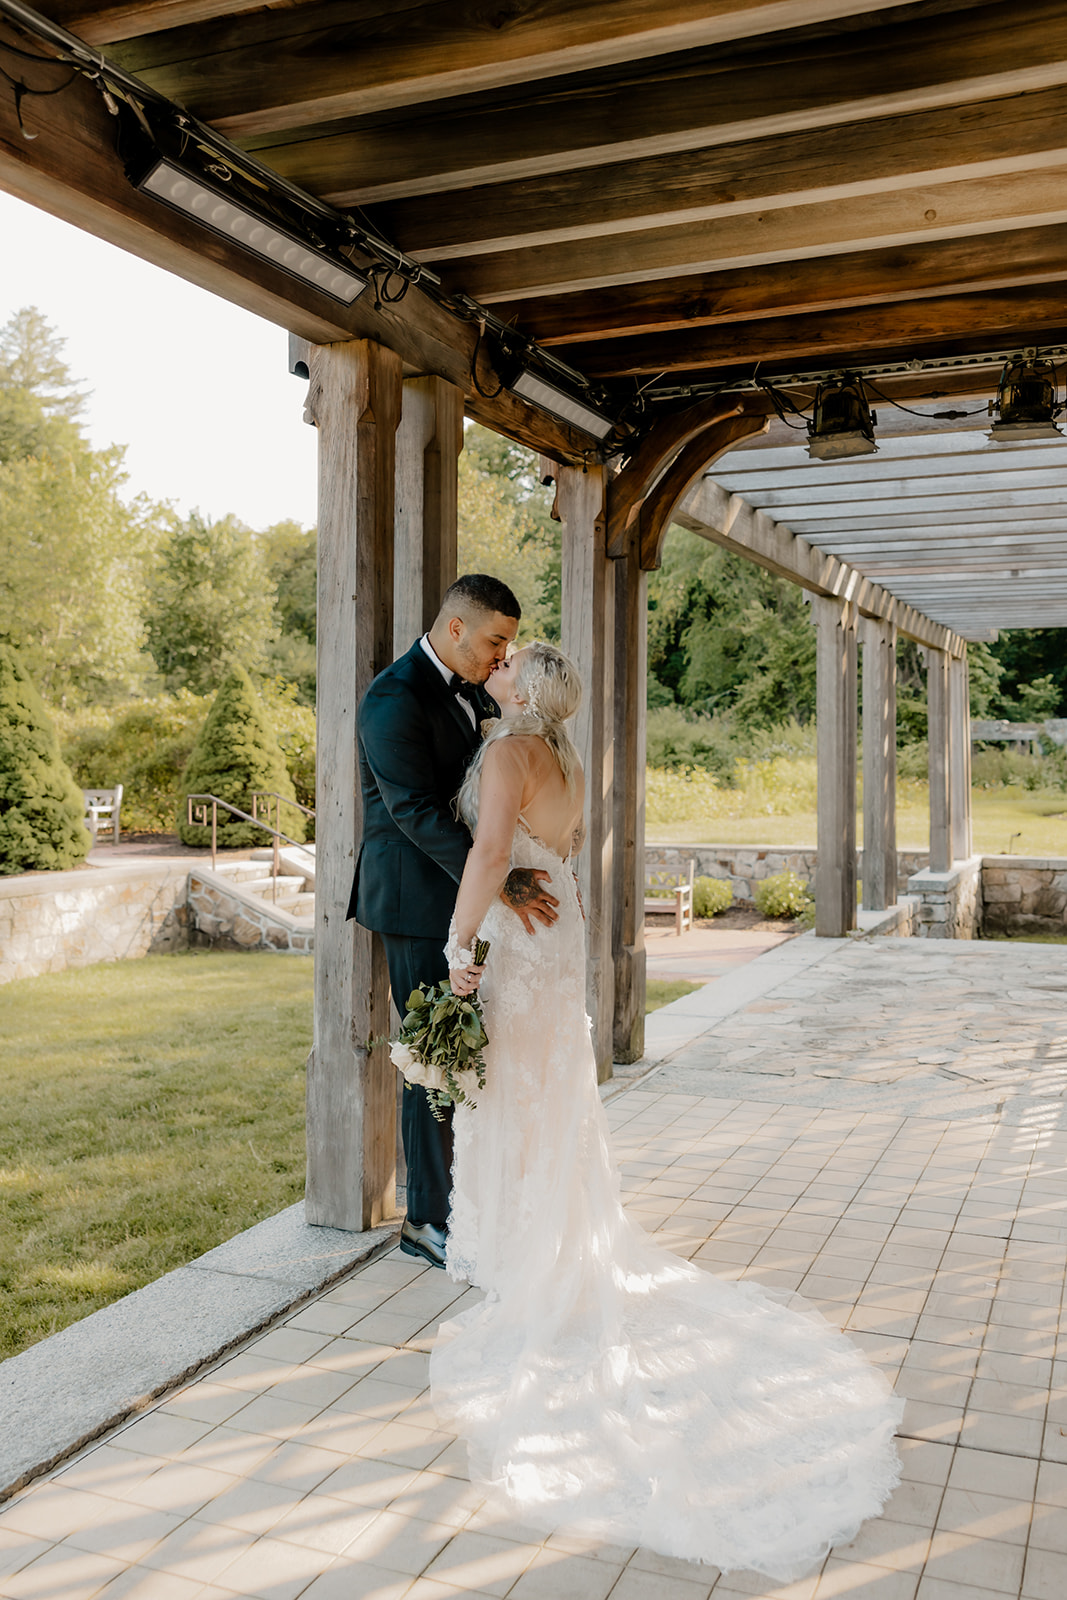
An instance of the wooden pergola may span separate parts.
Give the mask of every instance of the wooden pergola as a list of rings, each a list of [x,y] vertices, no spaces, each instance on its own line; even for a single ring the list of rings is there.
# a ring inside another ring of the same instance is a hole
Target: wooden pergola
[[[0,0],[0,186],[287,328],[320,443],[319,726],[316,1038],[309,1091],[308,1218],[358,1230],[391,1213],[394,1193],[394,1075],[378,1039],[388,1032],[387,978],[378,943],[343,920],[359,827],[354,712],[365,684],[431,619],[456,563],[456,466],[466,414],[540,452],[563,526],[563,639],[590,688],[577,731],[589,778],[589,843],[582,864],[597,1061],[636,1060],[643,1050],[643,807],[646,584],[673,521],[790,578],[811,592],[819,642],[819,932],[840,935],[855,921],[856,641],[864,644],[865,903],[880,907],[897,896],[893,809],[896,635],[921,643],[929,660],[932,866],[969,856],[966,642],[1004,626],[1067,625],[1067,535],[1060,440],[1007,447],[985,440],[983,409],[1009,353],[1067,345],[1067,2],[1050,0],[1013,8],[955,0],[857,4],[855,0],[471,0],[124,0],[93,8],[78,0]],[[307,252],[360,273],[366,290],[349,301],[151,193],[137,164],[147,152],[271,217]],[[822,377],[860,371],[878,386],[878,455],[810,461],[795,426]]]

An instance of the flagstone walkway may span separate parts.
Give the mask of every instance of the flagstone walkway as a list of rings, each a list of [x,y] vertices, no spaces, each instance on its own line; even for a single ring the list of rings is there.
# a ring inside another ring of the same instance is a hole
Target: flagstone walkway
[[[443,1276],[392,1252],[367,1265],[11,1501],[0,1513],[0,1596],[20,1600],[453,1600],[462,1594],[524,1600],[831,1600],[1063,1600],[1067,1593],[1067,1346],[1060,1330],[1067,1240],[1067,966],[1059,946],[832,940],[803,971],[783,965],[781,984],[685,1046],[657,1073],[607,1103],[630,1212],[665,1243],[718,1273],[800,1290],[889,1373],[908,1402],[901,1443],[905,1479],[885,1513],[809,1578],[787,1585],[557,1535],[550,1538],[492,1515],[466,1481],[463,1449],[437,1426],[426,1389],[427,1354],[441,1316],[469,1299]]]

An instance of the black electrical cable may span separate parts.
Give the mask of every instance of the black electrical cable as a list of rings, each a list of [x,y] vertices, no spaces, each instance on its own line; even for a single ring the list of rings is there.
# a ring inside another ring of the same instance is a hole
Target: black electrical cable
[[[983,406],[973,411],[966,411],[955,409],[931,413],[921,412],[905,405],[882,391],[868,378],[862,378],[865,387],[870,389],[879,401],[887,403],[904,412],[924,419],[953,420],[986,413],[987,408]]]

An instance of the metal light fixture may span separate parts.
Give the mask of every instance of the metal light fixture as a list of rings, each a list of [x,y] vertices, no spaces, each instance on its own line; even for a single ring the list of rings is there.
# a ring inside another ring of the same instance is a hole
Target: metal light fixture
[[[997,414],[988,436],[993,443],[1064,437],[1053,419],[1064,409],[1058,400],[1055,368],[1052,362],[1038,357],[1035,349],[1029,349],[1006,363],[1001,376],[995,401],[989,401],[989,415]]]
[[[238,175],[222,162],[208,160],[192,168],[154,152],[145,165],[131,177],[137,188],[153,197],[343,304],[351,304],[366,288],[369,282],[340,252],[315,235],[309,218],[306,228],[268,216],[265,202],[261,213],[246,191],[253,186],[241,183]]]
[[[868,405],[861,375],[846,373],[839,377],[819,385],[816,394],[813,419],[808,425],[808,453],[811,458],[825,460],[871,454],[877,451],[874,434],[877,418]]]
[[[504,381],[507,388],[532,404],[591,436],[600,443],[607,438],[615,428],[615,421],[595,409],[587,402],[577,398],[530,368],[515,362],[509,369],[505,367]]]

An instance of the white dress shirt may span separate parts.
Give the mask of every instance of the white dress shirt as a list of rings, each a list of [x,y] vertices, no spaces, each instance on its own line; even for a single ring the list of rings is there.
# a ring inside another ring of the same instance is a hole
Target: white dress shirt
[[[451,686],[453,674],[451,669],[442,662],[430,643],[429,634],[424,634],[419,641],[424,652],[440,673],[452,693]],[[457,693],[456,698],[458,703],[467,716],[473,728],[477,729],[477,718],[475,708],[470,701]]]

